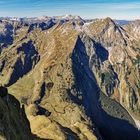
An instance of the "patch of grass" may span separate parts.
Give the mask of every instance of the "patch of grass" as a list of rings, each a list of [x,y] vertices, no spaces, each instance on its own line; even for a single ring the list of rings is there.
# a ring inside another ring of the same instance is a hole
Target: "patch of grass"
[[[106,113],[113,117],[118,118],[120,119],[130,121],[128,122],[134,125],[134,122],[131,118],[126,110],[118,103],[114,100],[107,97],[104,93],[100,93],[100,102],[103,109]]]
[[[132,60],[134,65],[139,64],[140,64],[140,55],[138,55],[135,57],[137,58]]]

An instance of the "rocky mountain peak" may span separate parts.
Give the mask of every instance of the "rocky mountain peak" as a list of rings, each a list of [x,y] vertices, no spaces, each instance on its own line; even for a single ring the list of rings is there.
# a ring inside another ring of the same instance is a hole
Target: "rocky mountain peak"
[[[115,26],[115,22],[109,17],[105,17],[107,18],[101,19],[101,20],[103,23],[107,25],[110,24]]]
[[[120,26],[115,23],[111,18],[108,17],[104,19],[100,19],[90,24],[89,26],[92,26],[89,28],[93,28],[96,32],[97,34],[101,34],[101,35],[107,32],[113,32],[111,33],[118,32],[119,32],[120,28]]]

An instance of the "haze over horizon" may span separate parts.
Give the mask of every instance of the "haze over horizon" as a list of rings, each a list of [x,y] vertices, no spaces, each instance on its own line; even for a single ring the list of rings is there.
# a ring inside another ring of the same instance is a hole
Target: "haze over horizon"
[[[11,0],[0,0],[0,16],[3,17],[9,16],[14,17],[26,17],[26,16],[30,17],[43,16],[43,15],[48,16],[56,16],[68,14],[74,15],[78,15],[84,18],[99,18],[110,17],[114,19],[125,19],[129,20],[136,19],[140,19],[140,3],[138,0],[134,0],[133,2],[130,0],[124,0],[123,2],[120,0],[86,0],[88,1],[82,0],[84,1],[76,0],[77,1],[71,0],[72,1],[64,0],[59,1],[57,0],[51,0],[53,1],[45,0]]]

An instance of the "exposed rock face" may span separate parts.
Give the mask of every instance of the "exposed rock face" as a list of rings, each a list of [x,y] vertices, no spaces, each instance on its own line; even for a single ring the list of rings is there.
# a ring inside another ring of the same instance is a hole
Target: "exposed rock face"
[[[12,95],[8,94],[7,89],[3,87],[0,87],[0,139],[3,140],[26,140],[24,139],[29,140],[33,139],[33,137],[31,133],[29,123],[26,117],[24,110],[20,108],[20,104]]]
[[[114,99],[119,102],[122,106],[124,106],[129,113],[135,118],[136,116],[136,121],[139,117],[139,109],[140,105],[139,96],[140,89],[139,84],[140,71],[139,63],[140,65],[139,56],[139,50],[140,48],[139,43],[139,39],[132,35],[136,33],[131,30],[131,34],[130,31],[129,31],[131,27],[132,30],[132,28],[131,24],[124,28],[120,26],[115,24],[110,18],[108,18],[104,20],[100,20],[86,27],[86,31],[92,39],[94,39],[100,44],[97,49],[98,53],[97,54],[100,52],[98,50],[103,51],[100,54],[100,63],[95,64],[99,66],[98,67],[92,66],[93,73],[95,73],[99,85],[103,92],[108,96]],[[92,29],[93,31],[89,33],[88,31]],[[103,26],[98,26],[98,25],[102,25]],[[104,60],[103,58],[102,56],[104,56]],[[103,47],[104,49],[101,48]]]
[[[139,140],[140,138],[140,132],[135,128],[139,126],[140,106],[140,76],[139,57],[140,51],[139,39],[133,36],[132,37],[133,29],[132,31],[133,26],[128,25],[122,26],[119,25],[109,18],[87,23],[79,18],[75,20],[73,18],[68,20],[61,20],[46,27],[46,23],[40,24],[28,25],[17,23],[12,26],[16,29],[13,36],[13,41],[12,45],[3,48],[0,57],[0,83],[4,84],[8,87],[10,92],[25,106],[25,110],[31,126],[31,131],[39,137],[46,139],[68,139],[95,140],[93,139],[122,140],[132,139]]]

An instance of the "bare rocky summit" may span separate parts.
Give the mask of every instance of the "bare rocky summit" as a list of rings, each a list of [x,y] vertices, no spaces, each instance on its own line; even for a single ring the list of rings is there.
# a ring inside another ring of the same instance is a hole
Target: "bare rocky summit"
[[[84,20],[79,17],[67,16],[61,16],[63,17],[58,17],[39,19],[31,21],[27,20],[21,21],[2,20],[0,24],[0,83],[8,88],[9,92],[19,100],[20,104],[25,106],[25,110],[28,120],[29,120],[32,133],[37,136],[35,139],[39,138],[44,139],[67,140],[105,140],[126,140],[131,139],[140,140],[140,133],[138,129],[140,129],[140,47],[138,35],[139,33],[139,29],[135,29],[136,26],[140,28],[137,22],[130,22],[126,25],[119,25],[110,18],[93,20]]]

